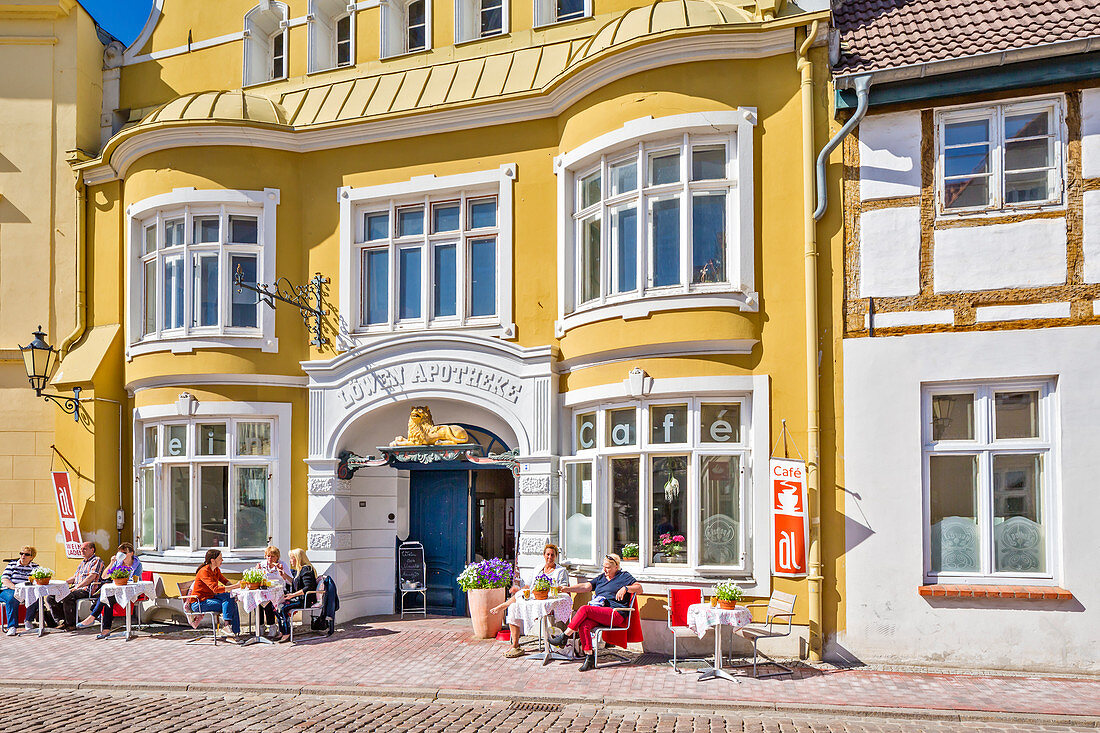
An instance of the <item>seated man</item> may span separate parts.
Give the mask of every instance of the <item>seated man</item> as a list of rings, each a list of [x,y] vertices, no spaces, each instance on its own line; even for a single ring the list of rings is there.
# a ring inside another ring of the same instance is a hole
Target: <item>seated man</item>
[[[15,597],[14,587],[27,583],[31,572],[39,566],[32,561],[36,554],[36,549],[32,546],[23,546],[20,550],[19,559],[9,563],[3,572],[0,582],[1,587],[0,594],[0,601],[5,607],[6,617],[7,635],[14,637],[17,633],[19,601]],[[28,631],[31,627],[31,620],[37,613],[38,603],[36,602],[28,608],[25,624]]]
[[[81,546],[82,560],[73,576],[66,580],[70,587],[70,593],[59,602],[52,595],[48,600],[47,607],[54,619],[58,621],[58,627],[64,630],[76,628],[76,607],[79,600],[96,596],[100,587],[104,564],[95,554],[95,543],[86,540]]]
[[[586,582],[566,587],[562,590],[569,593],[592,592],[592,599],[575,613],[565,632],[551,637],[550,643],[560,647],[573,635],[579,635],[586,656],[579,671],[588,671],[594,668],[595,664],[592,642],[592,632],[595,628],[614,626],[623,627],[627,625],[628,615],[621,610],[629,608],[627,601],[628,594],[642,593],[642,587],[630,573],[620,569],[622,559],[614,553],[605,555],[602,567],[603,573]]]

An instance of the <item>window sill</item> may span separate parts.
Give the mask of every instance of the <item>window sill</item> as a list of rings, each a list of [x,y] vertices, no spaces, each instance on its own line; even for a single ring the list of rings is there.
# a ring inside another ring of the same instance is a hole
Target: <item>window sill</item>
[[[358,343],[367,343],[400,334],[409,333],[476,333],[480,335],[505,339],[515,339],[515,323],[502,324],[471,324],[464,326],[454,323],[427,326],[420,324],[397,325],[391,328],[366,329],[353,332],[349,335]]]
[[[919,586],[920,596],[936,598],[1007,598],[1030,600],[1072,600],[1073,596],[1069,591],[1057,586],[960,585],[950,585],[935,584]]]
[[[937,210],[936,221],[944,223],[971,220],[993,219],[1008,216],[1027,216],[1047,212],[1067,210],[1064,200],[1039,202],[1031,204],[1021,204],[991,208],[979,208],[960,210]]]
[[[278,339],[260,335],[250,336],[216,335],[209,336],[191,335],[186,337],[153,339],[130,345],[126,353],[126,359],[131,361],[133,357],[156,352],[170,352],[174,354],[190,353],[199,349],[238,348],[257,348],[266,353],[276,353],[278,349]]]
[[[648,317],[651,313],[662,311],[707,308],[734,308],[746,312],[757,312],[759,308],[759,298],[756,292],[731,291],[718,293],[711,291],[657,295],[591,307],[572,313],[555,322],[556,337],[560,337],[573,328],[591,323],[619,318],[630,320]]]
[[[454,48],[458,48],[471,45],[483,41],[487,41],[495,39],[506,38],[510,36],[510,34],[507,30],[486,35],[482,35],[469,38],[457,39],[454,44]]]

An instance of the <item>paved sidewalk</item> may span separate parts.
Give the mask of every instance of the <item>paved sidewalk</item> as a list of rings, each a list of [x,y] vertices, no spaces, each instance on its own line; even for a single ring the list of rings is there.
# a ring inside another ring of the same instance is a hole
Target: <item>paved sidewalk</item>
[[[292,645],[184,644],[201,633],[188,630],[143,635],[129,642],[119,640],[95,641],[91,632],[51,633],[41,639],[26,631],[14,638],[0,636],[0,674],[12,685],[38,680],[68,687],[92,687],[86,682],[145,689],[271,690],[275,687],[306,693],[346,692],[433,699],[475,699],[480,698],[596,702],[606,705],[655,705],[685,709],[804,711],[858,711],[883,715],[909,711],[913,714],[951,717],[961,712],[975,718],[1032,715],[1031,720],[1063,721],[1062,716],[1080,716],[1075,725],[1100,725],[1100,679],[914,673],[800,668],[794,678],[696,681],[695,673],[676,674],[658,655],[640,655],[632,664],[579,673],[577,664],[555,662],[545,668],[528,658],[504,659],[505,643],[470,639],[469,619],[436,618],[405,620],[387,617],[341,625],[334,637],[303,635]]]

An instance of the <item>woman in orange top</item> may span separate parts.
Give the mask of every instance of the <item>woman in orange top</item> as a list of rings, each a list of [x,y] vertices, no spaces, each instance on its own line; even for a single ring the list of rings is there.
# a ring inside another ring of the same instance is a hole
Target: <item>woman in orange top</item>
[[[192,611],[197,612],[210,612],[221,613],[223,621],[227,622],[232,632],[226,631],[226,635],[231,639],[240,633],[240,625],[237,604],[228,591],[237,587],[239,583],[230,584],[229,579],[224,576],[220,570],[223,559],[221,550],[211,549],[206,552],[203,564],[198,567],[191,591],[192,596],[198,599],[192,602]]]

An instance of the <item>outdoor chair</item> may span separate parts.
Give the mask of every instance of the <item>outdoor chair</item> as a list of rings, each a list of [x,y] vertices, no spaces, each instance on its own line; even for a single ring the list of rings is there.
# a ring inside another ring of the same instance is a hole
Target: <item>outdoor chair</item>
[[[746,604],[747,609],[767,607],[764,623],[750,624],[740,629],[739,633],[747,640],[752,641],[753,647],[752,674],[754,678],[763,678],[793,674],[793,669],[777,662],[764,655],[759,655],[758,644],[760,639],[788,637],[792,632],[793,611],[796,595],[774,590],[769,601]],[[780,668],[780,671],[764,674],[758,674],[759,656],[763,656],[766,660],[762,665],[770,665]],[[750,662],[731,665],[737,667],[748,667]],[[785,626],[780,620],[785,618]]]
[[[323,612],[324,590],[324,575],[318,577],[317,582],[317,589],[313,591],[307,591],[304,595],[304,599],[303,608],[290,610],[287,619],[290,630],[290,643],[293,643],[294,637],[294,614],[300,612],[302,615],[303,626],[308,616],[312,626],[312,621],[315,617]],[[313,602],[309,603],[312,595]]]
[[[599,667],[599,650],[601,644],[618,646],[625,649],[630,642],[642,642],[642,635],[639,611],[635,594],[630,594],[628,608],[620,609],[620,613],[612,614],[612,625],[597,627],[592,631],[592,642],[594,658],[594,666]],[[604,654],[609,655],[619,660],[615,665],[629,664],[632,659],[605,647]],[[621,618],[621,613],[625,614],[627,618],[625,622],[616,620]]]
[[[700,588],[669,588],[667,602],[665,606],[668,627],[673,636],[673,659],[669,661],[670,666],[678,673],[683,673],[678,667],[679,661],[706,661],[707,658],[689,658],[682,660],[678,659],[677,641],[678,637],[697,637],[696,633],[687,626],[687,610],[690,605],[703,603],[703,594]]]
[[[213,611],[191,611],[191,604],[198,600],[198,596],[191,594],[191,589],[194,581],[177,583],[180,598],[183,603],[183,612],[188,623],[197,629],[194,619],[198,619],[200,624],[204,617],[210,616],[214,645],[216,646],[218,639],[218,631],[221,621],[221,613]],[[202,640],[205,636],[199,636],[193,639],[188,640],[187,645]]]

